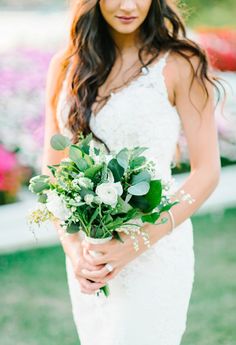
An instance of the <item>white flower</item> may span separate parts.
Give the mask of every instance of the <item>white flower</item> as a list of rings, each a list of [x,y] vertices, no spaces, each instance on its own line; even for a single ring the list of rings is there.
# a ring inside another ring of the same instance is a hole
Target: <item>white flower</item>
[[[78,195],[75,197],[75,201],[79,203],[81,201],[81,197],[82,196]]]
[[[71,211],[67,208],[65,203],[58,195],[54,190],[51,190],[47,191],[47,199],[46,206],[49,211],[57,218],[61,220],[65,220],[71,216]]]
[[[99,197],[103,203],[110,205],[113,207],[115,207],[117,203],[118,197],[118,195],[122,195],[123,191],[123,189],[121,183],[119,182],[113,183],[109,182],[107,183],[103,183],[97,186],[96,188],[96,192]]]
[[[84,196],[84,200],[86,204],[90,205],[92,201],[93,203],[94,200],[94,196],[91,194],[87,194]]]
[[[78,183],[81,187],[88,188],[93,188],[93,183],[89,178],[85,177],[79,177],[78,182]]]

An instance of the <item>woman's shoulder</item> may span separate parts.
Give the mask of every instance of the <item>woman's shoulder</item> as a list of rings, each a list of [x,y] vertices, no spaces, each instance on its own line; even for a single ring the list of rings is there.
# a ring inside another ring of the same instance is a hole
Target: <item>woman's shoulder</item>
[[[66,55],[66,51],[65,49],[57,52],[52,56],[50,61],[48,70],[48,74],[56,72],[58,69],[63,67],[65,63]]]
[[[198,73],[198,68],[201,61],[199,56],[193,54],[190,50],[184,49],[185,50],[180,50],[180,52],[172,51],[169,52],[168,61],[169,68],[175,77],[176,78],[181,81],[182,80],[187,78],[191,78],[194,71],[194,75],[197,71]],[[181,55],[181,53],[186,56],[185,57]]]
[[[50,61],[47,73],[46,90],[47,96],[48,98],[52,103],[55,99],[55,94],[57,94],[62,84],[63,78],[63,72],[66,66],[65,67],[66,50],[60,50],[53,55]]]

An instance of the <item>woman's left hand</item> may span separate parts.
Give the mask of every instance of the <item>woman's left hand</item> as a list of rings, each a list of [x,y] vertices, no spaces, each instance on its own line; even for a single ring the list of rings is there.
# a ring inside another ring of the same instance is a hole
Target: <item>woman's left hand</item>
[[[83,252],[84,258],[89,264],[94,265],[104,265],[103,268],[95,271],[83,270],[83,273],[87,278],[96,282],[104,282],[105,285],[108,281],[108,280],[112,279],[131,261],[137,257],[145,251],[148,247],[144,244],[142,238],[140,241],[140,236],[138,236],[139,240],[139,249],[137,252],[134,248],[133,241],[129,236],[123,232],[119,232],[120,236],[124,242],[124,243],[118,240],[113,238],[113,239],[103,244],[93,244],[89,243],[84,240],[82,242]],[[90,250],[102,252],[102,254],[96,257],[91,256],[88,251]],[[107,263],[111,264],[113,268],[112,272],[109,272],[105,265]]]

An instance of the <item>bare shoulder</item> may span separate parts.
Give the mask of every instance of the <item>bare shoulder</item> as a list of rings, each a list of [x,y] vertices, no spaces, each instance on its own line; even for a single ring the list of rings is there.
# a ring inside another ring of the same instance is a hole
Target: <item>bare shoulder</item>
[[[179,53],[175,52],[170,52],[168,60],[169,66],[169,68],[175,80],[175,82],[179,81],[183,81],[183,77],[185,80],[193,77],[193,71],[194,73],[198,71],[198,67],[200,62],[200,58],[197,56],[192,55],[192,53],[187,50],[184,50],[183,53],[187,58],[187,59],[180,55]]]
[[[54,98],[55,92],[57,89],[60,83],[60,73],[58,73],[62,70],[65,57],[65,50],[61,50],[59,51],[53,55],[50,61],[47,73],[46,91],[46,95],[49,102],[52,102]]]
[[[52,57],[49,64],[48,73],[48,75],[49,79],[52,74],[53,74],[54,78],[56,75],[58,70],[62,65],[64,61],[65,57],[66,50],[61,50],[57,52],[56,52]]]

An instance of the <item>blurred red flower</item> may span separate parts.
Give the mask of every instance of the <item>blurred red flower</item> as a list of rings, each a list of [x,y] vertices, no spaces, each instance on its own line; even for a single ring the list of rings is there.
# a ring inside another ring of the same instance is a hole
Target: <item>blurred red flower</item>
[[[232,29],[224,28],[201,28],[197,30],[198,40],[200,44],[207,52],[211,63],[213,67],[219,70],[224,71],[236,71],[236,30]]]

